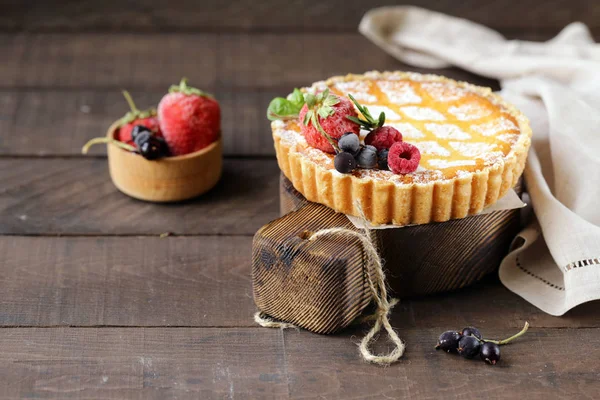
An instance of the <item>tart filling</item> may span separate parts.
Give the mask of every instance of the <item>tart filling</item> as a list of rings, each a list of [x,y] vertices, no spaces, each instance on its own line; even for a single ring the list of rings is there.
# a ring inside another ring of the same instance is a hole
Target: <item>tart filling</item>
[[[340,97],[353,96],[374,115],[385,112],[386,124],[399,129],[405,140],[419,149],[421,156],[418,170],[405,174],[396,174],[388,170],[376,169],[357,169],[346,175],[336,171],[333,164],[334,155],[309,146],[301,132],[300,121],[296,119],[272,122],[272,128],[279,165],[284,173],[308,200],[319,202],[345,214],[358,215],[357,203],[371,222],[377,224],[403,224],[443,221],[476,213],[493,203],[515,185],[522,172],[530,143],[531,131],[525,116],[487,89],[437,76],[398,72],[385,73],[371,72],[363,75],[350,75],[317,82],[302,91],[314,94],[327,89]]]

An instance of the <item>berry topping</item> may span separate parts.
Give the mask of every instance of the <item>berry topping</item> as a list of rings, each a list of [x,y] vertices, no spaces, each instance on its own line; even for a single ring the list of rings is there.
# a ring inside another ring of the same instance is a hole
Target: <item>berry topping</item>
[[[441,349],[447,352],[457,352],[458,345],[459,341],[462,337],[461,333],[454,331],[446,331],[440,335],[437,345],[434,347],[437,349]]]
[[[462,335],[465,336],[474,336],[479,339],[481,340],[482,339],[482,335],[478,328],[472,327],[467,327],[462,330]]]
[[[377,151],[375,147],[368,145],[363,147],[356,157],[357,163],[360,168],[370,169],[375,168],[378,164]]]
[[[470,359],[474,357],[479,354],[481,346],[480,340],[473,336],[463,336],[459,341],[457,350],[460,355],[466,358]]]
[[[159,103],[158,110],[161,131],[172,154],[177,156],[194,152],[203,149],[218,139],[220,134],[220,107],[218,102],[210,95],[198,89],[187,86],[187,80],[183,78],[180,84],[171,86],[169,93],[165,95]]]
[[[489,342],[485,342],[481,347],[480,352],[480,358],[484,361],[489,364],[494,365],[500,360],[500,348],[498,344]]]
[[[119,128],[116,134],[117,140],[126,143],[132,144],[133,140],[132,135],[132,131],[135,126],[143,126],[154,132],[160,132],[158,120],[156,117],[156,111],[153,107],[146,110],[139,110],[128,91],[122,91],[123,95],[131,109],[119,120]]]
[[[383,126],[373,130],[366,136],[365,140],[365,144],[372,145],[379,150],[385,149],[389,149],[394,143],[402,141],[402,134],[395,128],[391,126]]]
[[[389,168],[388,163],[388,159],[389,149],[383,149],[378,152],[378,165],[379,169],[384,170],[388,170]]]
[[[144,132],[146,132],[151,133],[152,131],[147,126],[141,125],[135,125],[131,131],[131,139],[135,141],[137,136],[141,133]]]
[[[339,138],[338,145],[341,151],[349,152],[350,153],[356,155],[359,151],[361,149],[359,136],[352,132],[345,133]]]
[[[338,139],[345,133],[349,132],[358,135],[361,127],[347,117],[357,117],[357,113],[350,101],[329,93],[329,89],[316,95],[306,94],[305,97],[306,104],[302,107],[299,116],[301,122],[301,129],[304,136],[309,145],[328,153],[335,153],[339,151],[338,144],[332,139]]]
[[[148,135],[146,140],[141,141],[138,147],[141,155],[145,158],[149,160],[154,160],[168,155],[168,149],[165,141],[161,138],[156,137]]]
[[[137,134],[134,140],[136,147],[141,148],[141,144],[142,144],[148,141],[152,136],[152,135],[150,131],[144,131],[138,134]]]
[[[405,142],[395,142],[389,150],[388,159],[388,164],[391,171],[397,174],[407,174],[416,171],[420,161],[421,155],[417,147]]]
[[[334,161],[334,166],[337,171],[344,174],[351,173],[355,169],[357,165],[356,161],[354,157],[351,153],[345,152],[340,152],[335,156]]]

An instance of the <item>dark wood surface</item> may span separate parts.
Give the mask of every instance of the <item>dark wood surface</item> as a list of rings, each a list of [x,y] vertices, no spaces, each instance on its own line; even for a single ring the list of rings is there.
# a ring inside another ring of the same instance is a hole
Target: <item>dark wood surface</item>
[[[375,69],[413,69],[394,60],[356,33],[357,24],[365,10],[396,1],[189,1],[0,0],[0,303],[0,399],[43,398],[48,399],[283,398],[324,399],[435,398],[600,398],[600,315],[597,302],[585,304],[559,318],[546,315],[506,289],[492,275],[473,287],[452,293],[405,299],[393,311],[392,323],[408,346],[404,360],[384,370],[360,361],[356,344],[366,327],[352,327],[335,336],[321,336],[302,331],[269,330],[254,325],[250,262],[252,235],[261,226],[278,216],[278,171],[264,109],[272,97],[331,75]],[[85,157],[79,154],[85,140],[103,134],[111,122],[127,111],[119,90],[130,89],[141,108],[156,103],[168,86],[183,77],[215,94],[221,102],[226,159],[223,180],[206,196],[180,204],[156,205],[135,201],[116,191],[110,182],[102,147]],[[547,40],[568,23],[577,20],[587,23],[597,38],[600,31],[600,3],[592,0],[526,0],[486,1],[420,0],[415,4],[486,24],[511,37]],[[533,325],[528,335],[504,349],[501,365],[491,367],[433,351],[435,339],[442,330],[476,324],[490,337],[505,337],[519,330],[526,319]],[[432,72],[497,88],[496,82],[451,68]]]

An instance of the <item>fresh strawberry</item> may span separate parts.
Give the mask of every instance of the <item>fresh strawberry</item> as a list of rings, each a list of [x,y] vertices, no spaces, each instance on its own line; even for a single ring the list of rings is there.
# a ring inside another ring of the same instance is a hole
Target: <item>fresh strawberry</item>
[[[346,133],[352,133],[358,135],[361,127],[347,117],[352,117],[357,118],[357,114],[351,102],[346,99],[330,94],[328,90],[325,91],[316,95],[306,95],[306,103],[302,108],[299,114],[299,118],[302,123],[301,128],[303,134],[308,144],[313,147],[328,153],[335,153],[339,151],[336,140]]]
[[[365,144],[374,146],[378,150],[389,149],[396,142],[402,141],[402,135],[396,128],[389,126],[383,126],[377,128],[373,130],[366,136],[365,140]]]
[[[387,161],[391,171],[397,174],[407,174],[417,170],[421,157],[419,149],[415,146],[406,142],[395,142],[389,150]]]
[[[123,90],[123,95],[130,107],[130,111],[128,112],[121,118],[119,128],[116,135],[116,139],[124,143],[127,143],[133,145],[133,140],[131,136],[131,132],[134,126],[138,125],[142,125],[148,128],[157,136],[161,136],[160,129],[156,115],[156,109],[152,108],[142,111],[137,108],[129,92]]]
[[[198,89],[187,86],[187,81],[184,77],[178,85],[173,85],[159,103],[158,110],[159,121],[162,134],[168,145],[172,155],[181,155],[191,153],[203,149],[218,139],[220,132],[220,107],[218,102],[210,95]]]

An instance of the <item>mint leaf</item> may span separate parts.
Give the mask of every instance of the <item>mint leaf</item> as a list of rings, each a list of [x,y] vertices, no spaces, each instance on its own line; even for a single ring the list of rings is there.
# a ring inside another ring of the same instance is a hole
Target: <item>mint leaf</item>
[[[272,121],[277,120],[284,120],[297,118],[300,111],[304,105],[304,96],[300,90],[296,88],[294,91],[285,98],[280,97],[274,98],[270,103],[267,112],[267,118]]]
[[[295,105],[300,105],[301,108],[304,104],[304,96],[301,91],[297,88],[295,88],[292,93],[287,96],[287,100],[294,104]]]

